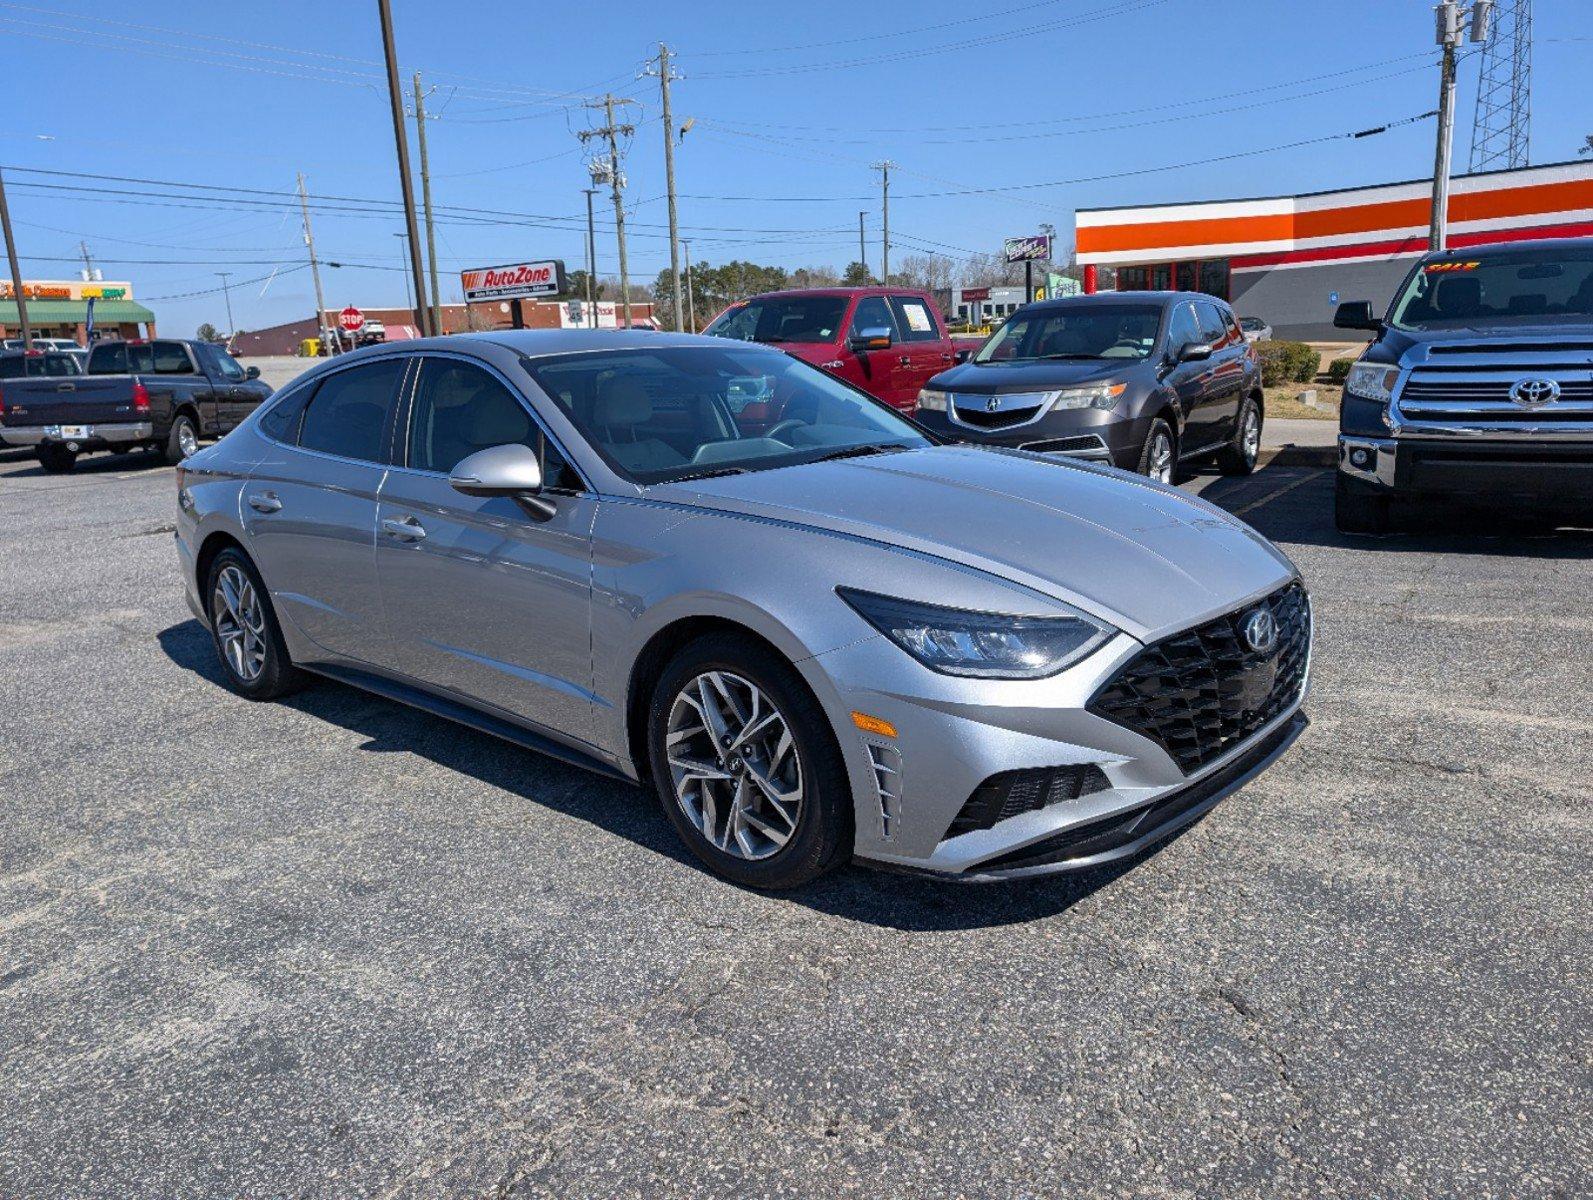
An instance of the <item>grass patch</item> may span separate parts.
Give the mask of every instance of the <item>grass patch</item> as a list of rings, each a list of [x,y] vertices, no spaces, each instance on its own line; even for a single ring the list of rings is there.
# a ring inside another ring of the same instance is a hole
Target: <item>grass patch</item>
[[[1266,415],[1270,419],[1310,419],[1337,421],[1342,388],[1326,381],[1308,384],[1287,383],[1265,388]],[[1315,391],[1316,407],[1310,407],[1299,398],[1308,391]]]

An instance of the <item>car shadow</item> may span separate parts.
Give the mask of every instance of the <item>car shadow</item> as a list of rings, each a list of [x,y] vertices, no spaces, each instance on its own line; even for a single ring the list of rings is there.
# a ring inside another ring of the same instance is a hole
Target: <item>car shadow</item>
[[[441,767],[592,825],[692,870],[707,871],[681,844],[649,790],[612,780],[350,686],[317,677],[311,684],[278,703],[366,737],[361,749],[370,753],[413,752]],[[778,898],[841,918],[909,932],[943,932],[1019,924],[1058,915],[1109,884],[1174,841],[1177,835],[1132,857],[1103,867],[1071,874],[1000,883],[971,884],[863,867],[855,864],[800,889],[775,894]],[[157,634],[160,648],[175,665],[221,687],[227,686],[209,634],[197,620],[189,619]]]
[[[167,465],[162,456],[156,453],[142,450],[123,453],[97,453],[77,458],[70,472],[56,474],[46,471],[36,460],[36,454],[31,450],[8,450],[0,455],[0,464],[30,462],[31,466],[7,472],[6,478],[26,478],[43,477],[69,479],[73,476],[88,476],[163,468]]]

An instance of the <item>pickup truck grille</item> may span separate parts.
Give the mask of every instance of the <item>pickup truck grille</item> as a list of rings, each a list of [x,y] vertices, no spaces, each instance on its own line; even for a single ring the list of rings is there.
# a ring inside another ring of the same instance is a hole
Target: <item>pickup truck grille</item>
[[[1432,344],[1419,351],[1395,397],[1392,414],[1402,434],[1418,436],[1455,435],[1548,440],[1593,438],[1593,341],[1577,338],[1517,338],[1507,341],[1470,341]],[[1523,398],[1517,384],[1553,383],[1552,389],[1530,388]]]

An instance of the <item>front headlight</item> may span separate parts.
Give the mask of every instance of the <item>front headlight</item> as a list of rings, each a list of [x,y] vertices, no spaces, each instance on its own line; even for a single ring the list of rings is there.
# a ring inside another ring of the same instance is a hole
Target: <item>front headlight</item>
[[[863,618],[925,666],[944,674],[995,678],[1034,679],[1049,676],[1082,659],[1112,637],[1116,630],[1072,608],[1064,617],[1031,617],[959,610],[842,588],[837,593]]]
[[[1358,396],[1383,403],[1390,403],[1399,373],[1399,368],[1381,363],[1358,362],[1351,367],[1345,382],[1345,390]]]
[[[926,388],[919,391],[917,399],[917,408],[922,411],[946,412],[948,407],[948,392]]]
[[[1089,387],[1062,389],[1050,393],[1050,409],[1054,411],[1092,408],[1106,410],[1113,408],[1127,388],[1125,383],[1098,385]]]

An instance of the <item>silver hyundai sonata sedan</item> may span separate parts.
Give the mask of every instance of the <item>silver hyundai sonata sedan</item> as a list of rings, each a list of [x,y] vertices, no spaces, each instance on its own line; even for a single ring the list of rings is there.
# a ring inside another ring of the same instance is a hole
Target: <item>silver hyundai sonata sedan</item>
[[[1310,602],[1291,562],[1256,532],[1213,506],[1139,477],[1066,458],[942,444],[867,395],[770,347],[651,332],[517,331],[418,341],[340,356],[307,372],[224,439],[182,464],[176,541],[188,603],[210,630],[228,683],[246,698],[273,699],[314,671],[617,777],[651,784],[687,847],[717,872],[752,887],[796,886],[851,858],[972,880],[1037,875],[1122,858],[1189,823],[1277,759],[1302,729],[1311,650]]]

